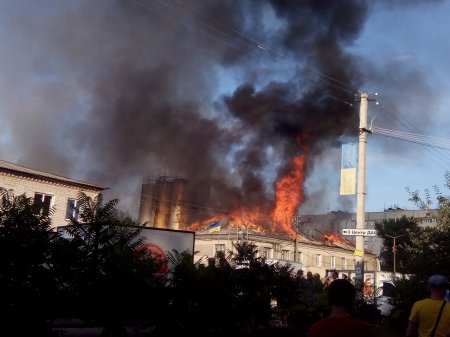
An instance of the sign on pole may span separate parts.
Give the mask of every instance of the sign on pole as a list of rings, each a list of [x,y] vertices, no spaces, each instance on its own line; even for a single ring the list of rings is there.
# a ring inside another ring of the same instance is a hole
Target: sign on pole
[[[342,233],[343,235],[358,236],[377,236],[377,231],[372,229],[342,229]]]

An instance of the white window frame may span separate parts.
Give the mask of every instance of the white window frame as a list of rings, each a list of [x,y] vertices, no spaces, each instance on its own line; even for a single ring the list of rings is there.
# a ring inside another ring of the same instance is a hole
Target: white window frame
[[[266,258],[267,259],[271,259],[272,257],[272,248],[268,247],[262,247],[262,257]]]
[[[331,256],[330,259],[330,268],[336,268],[336,258],[335,256]]]
[[[298,250],[297,255],[298,253],[297,257],[299,262],[302,262],[303,260],[303,254],[300,250],[299,252]]]
[[[290,251],[288,250],[282,250],[281,253],[281,260],[289,260],[290,258]]]
[[[35,192],[34,195],[34,199],[33,197],[34,202],[38,202],[42,203],[44,202],[46,197],[50,197],[50,201],[48,210],[48,215],[50,215],[50,211],[52,208],[54,204],[54,195],[52,194],[40,192]],[[44,209],[43,208],[41,212],[43,212],[46,210]],[[36,197],[39,196],[40,198]]]
[[[70,217],[66,216],[69,214],[68,206],[69,208],[69,202],[72,201],[74,202],[71,216],[76,220],[79,220],[79,202],[77,199],[73,198],[69,198],[67,199],[66,208],[65,220],[70,220]]]
[[[320,254],[316,254],[316,259],[315,261],[316,267],[322,267],[322,255]]]
[[[215,244],[214,247],[214,256],[216,257],[218,252],[220,251],[224,253],[225,253],[225,244]]]
[[[347,262],[345,257],[342,257],[342,269],[347,269]]]

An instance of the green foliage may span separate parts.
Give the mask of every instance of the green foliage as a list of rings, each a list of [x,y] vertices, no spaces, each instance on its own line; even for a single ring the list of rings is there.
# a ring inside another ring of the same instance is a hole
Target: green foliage
[[[52,247],[55,235],[50,232],[50,220],[49,215],[42,212],[40,206],[34,203],[32,198],[28,198],[24,195],[16,196],[10,191],[0,188],[0,309],[0,320],[3,333],[7,335],[46,335],[51,332],[46,324],[46,319],[53,317],[51,312],[55,291],[55,282],[53,278],[51,267]],[[28,321],[25,326],[22,321],[25,317]]]
[[[66,251],[66,256],[61,256],[58,264],[64,272],[65,281],[64,298],[72,303],[72,313],[78,317],[90,320],[105,327],[103,335],[116,335],[125,334],[123,327],[134,322],[138,318],[142,318],[149,314],[145,303],[154,288],[162,287],[164,281],[162,276],[157,273],[161,267],[149,251],[139,248],[143,242],[140,236],[141,228],[135,226],[129,219],[119,220],[115,207],[118,200],[112,200],[104,204],[102,194],[93,199],[80,192],[78,196],[79,204],[80,220],[71,219],[71,225],[65,228],[71,240],[63,242],[61,249]],[[71,269],[66,269],[69,264]]]
[[[327,307],[321,281],[315,280],[314,288],[309,288],[294,275],[292,266],[269,262],[258,256],[258,248],[253,242],[239,241],[227,255],[220,252],[214,258],[194,263],[191,253],[173,251],[166,254],[171,267],[167,273],[162,273],[161,262],[149,251],[142,248],[141,227],[116,211],[117,199],[104,203],[102,195],[92,199],[85,194],[79,193],[79,221],[72,219],[71,225],[65,228],[64,236],[51,230],[50,218],[42,212],[40,206],[24,196],[15,197],[11,192],[0,189],[0,283],[2,331],[13,337],[12,327],[22,335],[51,335],[50,325],[45,324],[55,318],[80,318],[99,326],[104,326],[102,336],[127,336],[126,326],[141,328],[152,327],[153,336],[180,335],[213,336],[246,336],[273,333],[273,319],[277,318],[295,329],[297,335],[302,336],[310,324],[319,319]]]
[[[432,201],[430,190],[425,190],[425,198],[421,197],[419,192],[407,189],[410,194],[410,200],[423,209],[429,210],[437,224],[437,227],[429,227],[416,231],[410,235],[411,242],[403,245],[404,250],[410,261],[414,261],[410,267],[410,272],[415,274],[418,279],[425,280],[428,276],[434,272],[439,272],[450,276],[450,266],[447,264],[450,257],[450,199],[442,193],[438,187],[434,185],[435,198],[436,202]],[[446,172],[445,177],[446,187],[450,189],[450,173]],[[437,208],[431,211],[430,206],[434,206]]]
[[[404,277],[398,278],[394,281],[397,292],[397,296],[391,299],[391,304],[395,307],[388,318],[388,322],[394,331],[401,335],[406,331],[408,321],[411,308],[416,301],[425,298],[428,294],[427,283],[416,276],[412,276],[408,278]]]
[[[393,271],[393,264],[394,236],[396,239],[396,268],[397,272],[410,272],[414,265],[411,260],[409,255],[406,253],[405,248],[411,241],[411,235],[420,231],[420,228],[417,223],[417,220],[412,218],[407,218],[404,216],[399,219],[390,219],[384,220],[375,224],[375,228],[378,232],[378,236],[383,239],[383,245],[380,256],[383,270]]]
[[[432,274],[438,272],[448,276],[450,275],[450,267],[448,263],[450,256],[450,199],[442,193],[438,187],[434,185],[433,190],[436,198],[434,199],[429,189],[425,190],[423,198],[418,191],[407,190],[410,195],[410,200],[417,206],[424,210],[428,210],[438,226],[421,228],[419,227],[406,228],[408,235],[406,239],[399,244],[398,256],[402,259],[404,268],[403,271],[408,272],[409,277],[400,278],[395,280],[394,283],[398,292],[398,296],[392,300],[395,307],[389,318],[391,325],[399,332],[404,332],[406,327],[410,311],[414,302],[427,296],[427,278]],[[447,172],[445,176],[446,183],[446,187],[450,189],[450,174]]]

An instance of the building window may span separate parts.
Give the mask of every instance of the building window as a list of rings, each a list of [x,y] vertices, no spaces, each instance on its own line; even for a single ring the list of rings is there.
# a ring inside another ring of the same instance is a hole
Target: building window
[[[52,206],[53,196],[48,194],[40,193],[35,193],[34,198],[34,202],[40,205],[41,207],[41,213],[44,215],[48,215],[50,214],[50,210]]]
[[[269,259],[271,258],[272,250],[272,249],[267,247],[263,247],[262,250],[262,257],[267,258],[265,259]]]
[[[330,259],[330,266],[331,268],[335,268],[336,267],[335,264],[336,266],[335,260],[335,256],[331,256]]]
[[[66,220],[72,219],[77,220],[79,219],[79,201],[74,199],[68,199],[67,203],[66,212],[66,217],[65,215]]]
[[[225,244],[215,244],[215,249],[214,256],[216,257],[218,256],[218,252],[222,252],[225,253]]]
[[[342,269],[347,269],[346,257],[345,259],[343,256],[342,261]]]
[[[316,254],[316,267],[321,267],[322,265],[322,255],[318,254]]]
[[[281,259],[284,260],[289,260],[290,256],[290,251],[288,250],[282,250],[281,253]]]

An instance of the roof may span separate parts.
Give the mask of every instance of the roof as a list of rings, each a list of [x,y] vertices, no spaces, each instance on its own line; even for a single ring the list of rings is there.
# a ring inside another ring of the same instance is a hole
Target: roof
[[[267,233],[257,232],[250,229],[248,235],[246,231],[241,231],[238,236],[237,232],[231,232],[231,237],[227,230],[223,230],[211,233],[209,233],[206,231],[196,231],[196,239],[202,239],[200,238],[215,240],[222,238],[227,238],[233,240],[237,239],[240,235],[241,240],[246,238],[251,241],[257,238],[262,238],[274,240],[294,242],[294,239],[282,234]],[[331,248],[335,248],[353,252],[355,248],[354,244],[350,242],[344,240],[343,242],[337,241],[328,240],[322,241],[312,240],[305,237],[300,234],[297,238],[297,242],[300,243],[315,246],[326,247]],[[374,255],[371,251],[366,251],[366,255]]]
[[[55,183],[64,184],[81,188],[99,191],[108,189],[108,187],[102,185],[86,182],[65,177],[29,168],[2,160],[0,160],[0,172],[13,175],[43,180],[48,181]]]

